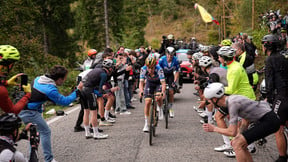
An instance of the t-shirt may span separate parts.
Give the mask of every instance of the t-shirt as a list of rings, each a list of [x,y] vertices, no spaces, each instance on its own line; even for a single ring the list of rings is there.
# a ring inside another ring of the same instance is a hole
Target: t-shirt
[[[254,101],[244,96],[236,95],[230,95],[232,96],[227,96],[226,100],[230,118],[229,123],[229,124],[236,125],[238,122],[238,117],[244,118],[245,119],[251,122],[253,122],[257,121],[262,118],[265,114],[271,111],[272,111],[268,103],[264,101]]]

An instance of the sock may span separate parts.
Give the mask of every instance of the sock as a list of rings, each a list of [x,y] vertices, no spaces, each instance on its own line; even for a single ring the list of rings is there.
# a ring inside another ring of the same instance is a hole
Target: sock
[[[231,146],[230,139],[228,136],[222,135],[223,139],[225,144]]]
[[[169,109],[171,109],[173,105],[173,103],[169,103],[168,105]]]
[[[85,136],[89,136],[90,134],[90,132],[89,127],[90,129],[89,125],[84,125],[85,132]]]
[[[109,110],[104,109],[106,110],[105,111],[104,116],[107,121],[109,114]]]
[[[206,112],[208,117],[208,121],[211,121],[212,119],[212,112],[208,111],[208,109],[206,109],[207,111]]]
[[[148,117],[145,116],[145,125],[148,125]]]
[[[157,111],[160,111],[160,108],[158,104],[157,107]]]
[[[98,127],[93,127],[93,131],[94,135],[100,133],[98,131]]]

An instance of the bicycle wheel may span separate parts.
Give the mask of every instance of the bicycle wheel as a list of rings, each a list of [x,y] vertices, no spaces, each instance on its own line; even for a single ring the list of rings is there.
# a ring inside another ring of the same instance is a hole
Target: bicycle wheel
[[[154,113],[153,117],[154,116],[153,131],[153,135],[155,138],[156,134],[156,128],[158,124],[158,114],[156,110],[156,101],[153,101],[153,113],[154,111],[153,115]]]
[[[165,122],[165,128],[168,129],[168,117],[169,119],[168,114],[169,116],[168,106],[169,92],[167,93],[166,91],[165,103],[164,108]]]
[[[154,112],[153,108],[154,110],[153,102],[154,102],[152,99],[152,104],[150,108],[150,113],[149,111],[150,115],[149,113],[150,118],[149,133],[149,145],[152,145],[152,141],[154,128],[154,114],[153,110]]]

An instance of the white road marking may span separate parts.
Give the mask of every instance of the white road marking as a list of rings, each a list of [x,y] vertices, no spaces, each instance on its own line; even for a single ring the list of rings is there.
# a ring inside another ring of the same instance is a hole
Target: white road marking
[[[66,114],[63,116],[55,116],[57,117],[50,119],[52,120],[47,121],[48,126],[49,125],[60,119],[73,112],[79,109],[80,109],[80,105],[78,104],[79,105],[75,106],[76,107],[64,113]]]

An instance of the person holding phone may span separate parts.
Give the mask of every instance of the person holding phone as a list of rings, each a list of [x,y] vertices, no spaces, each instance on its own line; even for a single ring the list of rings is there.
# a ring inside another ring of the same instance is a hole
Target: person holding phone
[[[12,69],[15,62],[17,62],[20,58],[20,54],[18,50],[14,47],[10,45],[0,45],[0,102],[0,106],[3,111],[7,113],[13,113],[18,114],[26,105],[31,96],[31,88],[30,84],[25,85],[21,85],[23,89],[23,90],[26,94],[14,105],[8,94],[7,86],[13,86],[17,85],[17,78],[24,74],[22,73],[18,74],[12,77],[8,80],[5,79],[8,77],[9,73]]]

